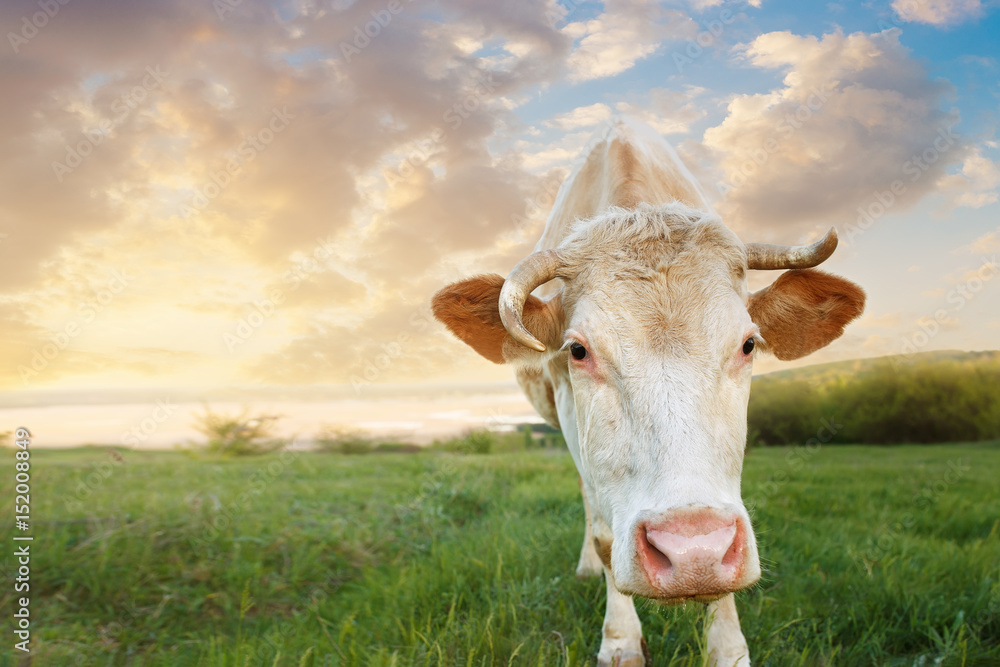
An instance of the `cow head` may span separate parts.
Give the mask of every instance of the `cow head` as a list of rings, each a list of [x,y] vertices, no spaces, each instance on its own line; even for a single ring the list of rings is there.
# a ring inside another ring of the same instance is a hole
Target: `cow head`
[[[865,299],[862,290],[850,282],[809,268],[825,260],[837,246],[835,232],[812,246],[790,248],[741,242],[718,218],[676,203],[658,207],[642,205],[632,210],[617,209],[580,223],[557,249],[535,253],[517,265],[508,278],[482,276],[449,286],[434,296],[434,312],[455,334],[487,358],[545,374],[551,385],[560,423],[576,462],[593,510],[598,551],[619,591],[667,601],[710,600],[753,584],[761,574],[751,522],[741,499],[741,474],[746,440],[747,412],[753,357],[766,350],[783,359],[796,359],[822,347],[841,335],[845,325],[860,314]],[[764,290],[750,294],[746,287],[746,269],[790,269]],[[558,277],[562,287],[545,301],[530,294],[535,288]]]

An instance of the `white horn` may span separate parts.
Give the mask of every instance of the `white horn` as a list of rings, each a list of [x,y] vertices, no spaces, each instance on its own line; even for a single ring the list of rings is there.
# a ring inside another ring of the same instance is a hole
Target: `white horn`
[[[744,244],[748,253],[748,269],[797,269],[810,268],[818,265],[831,256],[838,244],[838,238],[836,229],[831,227],[824,238],[810,245],[802,246],[786,246],[758,243],[750,243]]]
[[[502,323],[512,338],[522,345],[538,351],[545,351],[546,346],[531,334],[524,325],[522,319],[523,308],[530,293],[538,286],[555,278],[562,267],[562,262],[555,250],[546,250],[534,253],[517,264],[504,282],[499,299],[499,311]]]

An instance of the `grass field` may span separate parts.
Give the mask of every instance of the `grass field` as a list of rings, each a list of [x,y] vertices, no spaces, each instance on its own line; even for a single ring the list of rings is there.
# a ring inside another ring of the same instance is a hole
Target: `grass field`
[[[33,551],[31,588],[34,636],[33,665],[539,665],[592,665],[600,640],[605,588],[600,580],[577,581],[573,575],[583,530],[583,515],[573,463],[565,452],[547,451],[495,455],[395,454],[359,456],[307,454],[206,461],[175,453],[144,453],[89,448],[59,451],[35,450],[32,461]],[[875,447],[778,448],[755,450],[746,458],[745,495],[758,535],[765,571],[761,585],[737,597],[742,623],[756,665],[1000,665],[1000,442],[970,445]],[[646,602],[639,611],[656,665],[701,665],[700,634],[704,607],[665,608]],[[3,664],[18,664],[8,620]],[[2,485],[5,516],[12,516],[10,474]],[[2,592],[4,614],[12,609],[12,583]],[[4,548],[4,573],[14,572],[12,549]]]

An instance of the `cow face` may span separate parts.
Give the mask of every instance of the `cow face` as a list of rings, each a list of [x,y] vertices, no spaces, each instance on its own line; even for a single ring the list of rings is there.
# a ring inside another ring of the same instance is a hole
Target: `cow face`
[[[741,501],[740,485],[753,354],[762,337],[749,314],[745,284],[746,256],[743,244],[718,221],[667,217],[646,210],[645,215],[613,215],[581,227],[559,250],[568,280],[561,296],[565,326],[560,348],[567,353],[550,361],[552,375],[562,376],[564,390],[572,395],[572,414],[565,417],[575,428],[581,473],[600,520],[594,530],[617,587],[623,592],[668,600],[709,599],[747,586],[758,579],[760,571],[750,519]]]
[[[833,341],[861,310],[864,295],[854,284],[814,271],[791,271],[761,293],[750,295],[746,291],[747,248],[716,219],[677,205],[621,210],[581,223],[556,251],[508,278],[527,298],[515,302],[517,324],[504,317],[505,291],[496,277],[483,277],[448,287],[435,297],[435,314],[459,336],[488,358],[542,369],[550,381],[561,424],[595,513],[594,533],[608,573],[620,591],[668,601],[709,600],[750,585],[760,577],[760,565],[749,517],[741,499],[740,481],[746,436],[746,413],[754,355],[769,347],[782,358],[794,358]],[[563,278],[562,290],[546,302],[526,294],[553,275]],[[520,324],[531,334],[513,339]]]

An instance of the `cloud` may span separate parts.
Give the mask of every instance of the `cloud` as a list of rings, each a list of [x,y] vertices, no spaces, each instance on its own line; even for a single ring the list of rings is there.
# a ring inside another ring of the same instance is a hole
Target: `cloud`
[[[126,4],[103,0],[73,0],[18,52],[0,51],[0,87],[14,103],[0,107],[0,319],[7,326],[0,383],[21,387],[18,366],[39,365],[26,386],[127,384],[147,379],[197,384],[425,381],[429,378],[504,379],[510,372],[480,359],[427,316],[428,299],[443,283],[483,271],[505,273],[532,248],[566,169],[585,146],[592,127],[614,113],[629,113],[665,134],[688,133],[715,110],[714,92],[644,79],[635,93],[626,84],[526,128],[524,105],[552,85],[593,81],[626,72],[674,40],[693,39],[701,28],[684,12],[641,0],[610,0],[593,19],[584,7],[559,29],[566,8],[555,1],[442,0],[431,13],[409,2],[374,29],[368,24],[388,6],[381,0],[286,4],[279,10],[259,0],[237,3],[221,18],[212,3],[186,0]],[[929,130],[952,118],[938,109],[948,86],[932,81],[899,44],[897,34],[806,37],[771,32],[744,48],[741,65],[785,73],[785,83],[773,91],[732,99],[726,120],[704,138],[678,146],[698,171],[720,154],[722,175],[729,180],[784,116],[807,104],[815,86],[828,85],[824,107],[773,153],[760,173],[728,192],[732,219],[809,231],[812,220],[839,218],[855,195],[870,194],[913,151],[926,149]],[[944,158],[922,174],[901,205],[933,183],[956,196],[992,181],[988,166],[956,147],[960,172],[946,174]],[[129,275],[128,287],[105,299],[112,270]],[[863,341],[844,337],[826,358],[847,357]],[[19,26],[24,10],[0,3],[0,22]]]
[[[126,266],[136,278],[36,379],[41,384],[76,374],[183,372],[226,382],[264,358],[300,360],[305,382],[312,348],[302,341],[337,342],[342,361],[392,335],[380,327],[390,310],[426,301],[439,283],[440,266],[451,254],[478,253],[500,263],[520,249],[509,242],[500,253],[496,240],[514,227],[536,180],[514,155],[494,156],[487,143],[517,125],[509,109],[528,92],[563,75],[572,42],[548,21],[555,1],[495,3],[484,0],[443,0],[434,19],[405,2],[371,37],[364,29],[385,3],[294,4],[279,12],[257,1],[239,4],[220,18],[211,4],[180,0],[123,5],[107,0],[75,0],[16,53],[0,52],[0,87],[17,102],[0,110],[0,295],[21,325],[4,355],[14,368],[32,355],[36,343],[80,317],[78,305],[93,296],[110,267]],[[288,287],[284,276],[318,245],[333,247],[233,353],[222,340],[274,288]],[[189,370],[150,350],[172,349],[198,360]],[[0,22],[18,26],[23,10],[2,4]],[[336,364],[313,379],[347,380]],[[481,55],[484,44],[503,48],[499,59]],[[70,172],[54,173],[53,162],[68,163],[74,151]],[[256,378],[273,380],[283,376],[273,367]],[[149,68],[164,74],[146,87]]]
[[[973,208],[980,208],[998,201],[998,187],[1000,187],[1000,165],[982,154],[978,148],[965,158],[958,173],[942,176],[938,182],[938,187],[947,197],[946,208],[964,207]]]
[[[961,249],[974,253],[991,253],[1000,252],[1000,230],[988,232],[979,237],[970,244]]]
[[[252,358],[245,368],[246,378],[273,384],[305,384],[319,382],[349,383],[360,392],[371,384],[389,382],[418,382],[441,373],[442,369],[465,368],[471,379],[500,379],[508,376],[506,372],[489,373],[489,366],[476,363],[476,354],[465,346],[460,345],[433,320],[426,302],[414,303],[392,298],[374,315],[359,325],[350,327],[318,324],[278,350]]]
[[[553,141],[543,142],[531,142],[523,140],[516,144],[520,151],[524,167],[529,170],[536,171],[557,166],[569,166],[577,159],[593,135],[592,131],[585,131],[568,133]]]
[[[891,7],[900,19],[907,22],[923,23],[940,27],[957,25],[971,19],[980,17],[983,13],[983,8],[980,0],[893,0]]]
[[[901,313],[898,311],[877,316],[871,315],[866,315],[859,324],[877,328],[896,328],[901,322]]]
[[[698,98],[707,90],[699,87],[688,85],[683,90],[657,89],[650,90],[641,101],[635,102],[622,101],[616,104],[616,112],[630,116],[649,125],[662,134],[685,134],[689,132],[692,124],[706,116],[705,105]]]
[[[820,38],[783,32],[764,33],[741,50],[750,66],[785,71],[783,85],[766,93],[734,95],[722,124],[705,130],[704,143],[718,154],[725,179],[716,187],[726,195],[719,208],[731,224],[791,240],[807,235],[819,223],[850,223],[858,217],[857,210],[897,181],[900,193],[893,196],[892,211],[904,210],[933,188],[948,164],[962,155],[966,144],[951,131],[957,115],[940,110],[950,84],[929,78],[926,71],[899,42],[899,29],[874,34],[834,32]]]
[[[725,0],[689,0],[689,4],[694,12],[699,12],[724,4]],[[747,4],[752,7],[759,9],[762,3],[762,0],[748,0]]]
[[[342,308],[358,302],[368,293],[363,284],[352,280],[335,271],[323,271],[315,275],[303,271],[297,276],[293,274],[281,286],[285,295],[283,305],[312,309],[325,309],[335,305]]]
[[[971,283],[976,284],[980,284],[985,281],[991,280],[998,272],[998,265],[996,259],[996,255],[991,259],[986,257],[982,264],[976,268],[965,271],[960,278],[961,283],[967,285]]]
[[[596,103],[588,106],[578,107],[568,112],[557,115],[545,122],[547,126],[565,130],[572,130],[596,125],[610,116],[612,112],[606,104]]]
[[[954,331],[960,329],[960,323],[957,317],[948,317],[934,318],[926,316],[922,316],[916,320],[916,325],[926,330],[934,328],[935,330],[939,325],[941,330],[946,331]]]
[[[575,46],[567,61],[571,81],[580,82],[612,76],[632,68],[636,62],[653,54],[668,40],[694,37],[698,25],[686,14],[678,10],[666,9],[654,2],[643,0],[608,0],[605,4],[605,11],[594,19],[568,23],[561,32],[574,40]]]
[[[883,355],[890,353],[892,340],[889,338],[875,334],[871,334],[866,338],[862,344],[862,348],[870,353]]]

